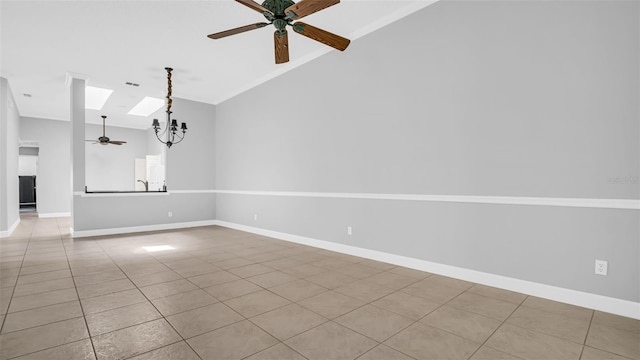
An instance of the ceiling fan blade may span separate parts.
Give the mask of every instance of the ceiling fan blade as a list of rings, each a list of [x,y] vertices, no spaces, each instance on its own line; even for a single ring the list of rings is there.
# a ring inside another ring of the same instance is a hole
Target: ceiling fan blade
[[[261,13],[267,17],[268,18],[274,18],[274,15],[272,11],[255,2],[251,0],[235,0],[238,2],[256,11]]]
[[[220,32],[208,35],[209,38],[214,39],[218,39],[232,35],[233,35],[248,31],[253,30],[267,26],[270,24],[263,22],[259,23],[257,23],[236,28]]]
[[[289,61],[288,34],[286,30],[276,30],[274,33],[275,60],[276,64],[285,63]]]
[[[294,20],[299,19],[326,8],[338,4],[341,0],[302,0],[297,3],[286,8],[284,12],[287,20]]]
[[[126,143],[126,141],[109,141],[106,143],[117,145],[121,145]]]
[[[293,24],[293,29],[298,33],[312,39],[325,44],[341,51],[343,51],[347,48],[350,43],[350,40],[340,36],[302,22],[297,22]]]

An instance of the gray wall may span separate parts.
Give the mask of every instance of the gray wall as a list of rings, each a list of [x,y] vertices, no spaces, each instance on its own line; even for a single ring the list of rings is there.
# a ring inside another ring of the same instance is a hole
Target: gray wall
[[[216,135],[216,184],[219,189],[237,190],[423,194],[570,198],[639,199],[639,151],[639,2],[468,2],[442,1],[356,41],[343,53],[333,52],[217,106]],[[224,194],[217,197],[217,219],[381,251],[525,280],[634,301],[640,301],[640,233],[637,210],[344,199],[299,198]],[[593,274],[595,258],[609,260],[609,277],[599,277]],[[354,226],[354,236],[346,237],[346,226]]]
[[[18,173],[18,149],[19,129],[18,131],[19,116],[9,83],[5,78],[0,77],[0,232],[8,235],[8,231],[19,219],[19,196]]]
[[[20,138],[24,140],[31,140],[38,141],[39,147],[37,177],[37,209],[39,214],[58,214],[70,212],[70,201],[71,197],[70,176],[69,122],[37,118],[21,117],[20,122]]]
[[[184,141],[173,146],[167,150],[167,185],[170,190],[215,190],[215,163],[213,155],[215,150],[215,123],[216,111],[215,106],[208,104],[176,98],[172,105],[173,117],[179,122],[186,122],[188,130]]]
[[[211,221],[215,219],[215,194],[209,191],[214,189],[215,179],[215,163],[212,158],[215,144],[214,140],[215,106],[176,98],[172,109],[177,120],[187,122],[189,129],[184,141],[167,150],[167,185],[170,195],[142,195],[123,197],[110,197],[106,196],[92,197],[74,196],[74,231],[87,231],[131,227],[202,221]],[[168,212],[172,212],[172,217],[168,217]],[[151,138],[148,133],[146,138]]]

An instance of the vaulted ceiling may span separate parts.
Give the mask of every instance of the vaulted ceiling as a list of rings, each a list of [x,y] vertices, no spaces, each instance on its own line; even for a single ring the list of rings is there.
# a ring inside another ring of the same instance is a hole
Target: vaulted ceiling
[[[165,98],[167,88],[165,66],[173,67],[173,96],[213,104],[221,102],[317,57],[336,50],[290,31],[289,42],[291,62],[278,65],[274,64],[273,28],[269,27],[216,40],[210,39],[205,35],[265,20],[262,15],[232,0],[173,0],[169,1],[139,0],[58,1],[2,0],[0,4],[1,42],[0,75],[8,79],[21,116],[63,120],[69,119],[69,90],[64,82],[68,73],[86,76],[90,86],[112,89],[113,93],[101,111],[87,110],[87,123],[101,123],[100,114],[109,116],[109,125],[143,129],[151,125],[147,117],[127,115],[128,111],[145,96]],[[306,17],[305,22],[351,39],[351,46],[358,46],[358,38],[431,4],[435,0],[343,0],[341,3]],[[137,83],[139,87],[129,86],[126,82]]]

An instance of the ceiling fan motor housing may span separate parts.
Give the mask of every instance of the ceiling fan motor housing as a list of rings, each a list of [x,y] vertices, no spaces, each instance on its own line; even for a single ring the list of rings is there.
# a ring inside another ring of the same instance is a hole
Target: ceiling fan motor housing
[[[274,26],[281,32],[283,32],[285,30],[287,23],[288,22],[282,19],[277,19],[275,20],[274,21]]]
[[[265,0],[262,4],[262,6],[272,11],[276,18],[276,19],[280,18],[284,18],[286,14],[284,13],[285,9],[295,4],[295,2],[288,0]]]

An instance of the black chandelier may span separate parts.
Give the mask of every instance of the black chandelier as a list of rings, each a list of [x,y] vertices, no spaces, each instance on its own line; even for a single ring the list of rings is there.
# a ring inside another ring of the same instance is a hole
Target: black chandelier
[[[172,102],[172,88],[171,75],[172,68],[164,67],[167,72],[168,86],[168,92],[166,97],[167,101],[167,108],[166,112],[167,116],[167,121],[165,130],[160,133],[160,125],[158,119],[154,119],[152,124],[156,136],[161,143],[166,144],[169,149],[173,144],[177,144],[183,140],[187,130],[186,122],[182,122],[180,128],[182,135],[178,132],[178,124],[176,119],[170,120],[172,112],[171,110]],[[163,141],[163,139],[166,133],[166,141]]]

